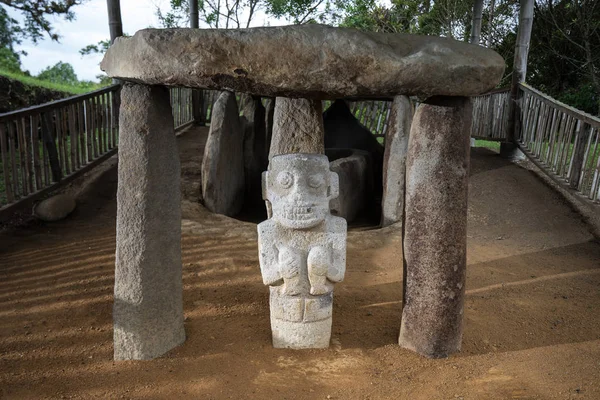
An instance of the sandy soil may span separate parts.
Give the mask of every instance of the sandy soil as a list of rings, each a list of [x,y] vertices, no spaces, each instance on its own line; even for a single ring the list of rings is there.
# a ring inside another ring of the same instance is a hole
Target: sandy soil
[[[332,344],[329,350],[294,351],[271,348],[267,288],[262,285],[258,264],[255,225],[210,214],[194,201],[198,196],[200,159],[206,130],[190,132],[180,138],[184,187],[183,252],[184,290],[187,342],[160,359],[146,362],[113,362],[111,314],[115,240],[115,170],[110,168],[80,194],[79,207],[67,220],[53,224],[33,223],[0,234],[0,397],[8,399],[89,398],[333,399],[600,399],[600,247],[576,214],[530,172],[481,149],[473,151],[470,189],[467,292],[463,352],[443,360],[428,360],[396,346],[401,314],[401,238],[397,229],[357,230],[349,233],[347,279],[336,287]]]

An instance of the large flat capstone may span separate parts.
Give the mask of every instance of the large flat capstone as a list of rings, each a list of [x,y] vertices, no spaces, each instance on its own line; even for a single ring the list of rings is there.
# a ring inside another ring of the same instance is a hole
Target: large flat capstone
[[[144,29],[129,38],[118,38],[105,55],[100,67],[111,77],[152,85],[157,84],[228,90],[266,96],[318,98],[395,96],[399,94],[428,96],[433,95],[466,96],[477,95],[493,88],[500,82],[505,66],[503,58],[492,50],[447,38],[401,34],[363,32],[348,28],[336,28],[323,25],[308,24],[304,25],[227,30],[215,29]]]

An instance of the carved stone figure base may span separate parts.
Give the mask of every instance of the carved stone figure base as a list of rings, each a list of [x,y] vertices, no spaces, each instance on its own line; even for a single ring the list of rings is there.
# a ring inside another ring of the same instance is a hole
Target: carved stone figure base
[[[280,294],[281,287],[270,287],[270,309],[273,347],[298,349],[313,348],[328,348],[331,334],[333,294],[332,292],[319,296],[304,295],[294,296],[287,296]]]

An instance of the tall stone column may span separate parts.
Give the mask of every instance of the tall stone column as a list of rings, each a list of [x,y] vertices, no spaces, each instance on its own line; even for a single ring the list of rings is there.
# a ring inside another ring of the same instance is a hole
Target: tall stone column
[[[392,106],[390,116],[390,124],[386,134],[383,167],[383,184],[381,225],[384,227],[402,221],[404,209],[405,181],[405,168],[408,146],[408,142],[411,126],[413,114],[413,108],[408,97],[403,95],[395,96]]]
[[[324,154],[324,129],[322,113],[322,103],[318,100],[283,98],[285,97],[277,97],[275,104],[272,135],[269,156],[269,162],[273,156],[278,155],[296,153],[309,153]]]
[[[121,92],[118,184],[117,199],[117,237],[113,319],[114,323],[114,359],[119,360],[139,360],[157,358],[185,341],[183,319],[181,244],[180,165],[168,92],[165,87],[125,84]]]
[[[467,204],[470,146],[471,106],[470,99],[465,97],[433,97],[422,103],[415,113],[410,134],[406,167],[406,183],[404,241],[404,300],[399,344],[422,355],[433,358],[445,357],[460,350],[462,337],[466,263]]]

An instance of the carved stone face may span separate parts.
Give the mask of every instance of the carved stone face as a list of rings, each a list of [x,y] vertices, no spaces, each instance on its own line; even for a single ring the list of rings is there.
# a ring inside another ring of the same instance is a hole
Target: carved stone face
[[[305,229],[313,227],[322,222],[329,212],[329,201],[338,196],[339,186],[337,174],[329,170],[329,161],[325,155],[311,154],[288,154],[273,157],[270,162],[268,171],[263,173],[263,198],[271,203],[274,220],[284,226],[293,229]]]

